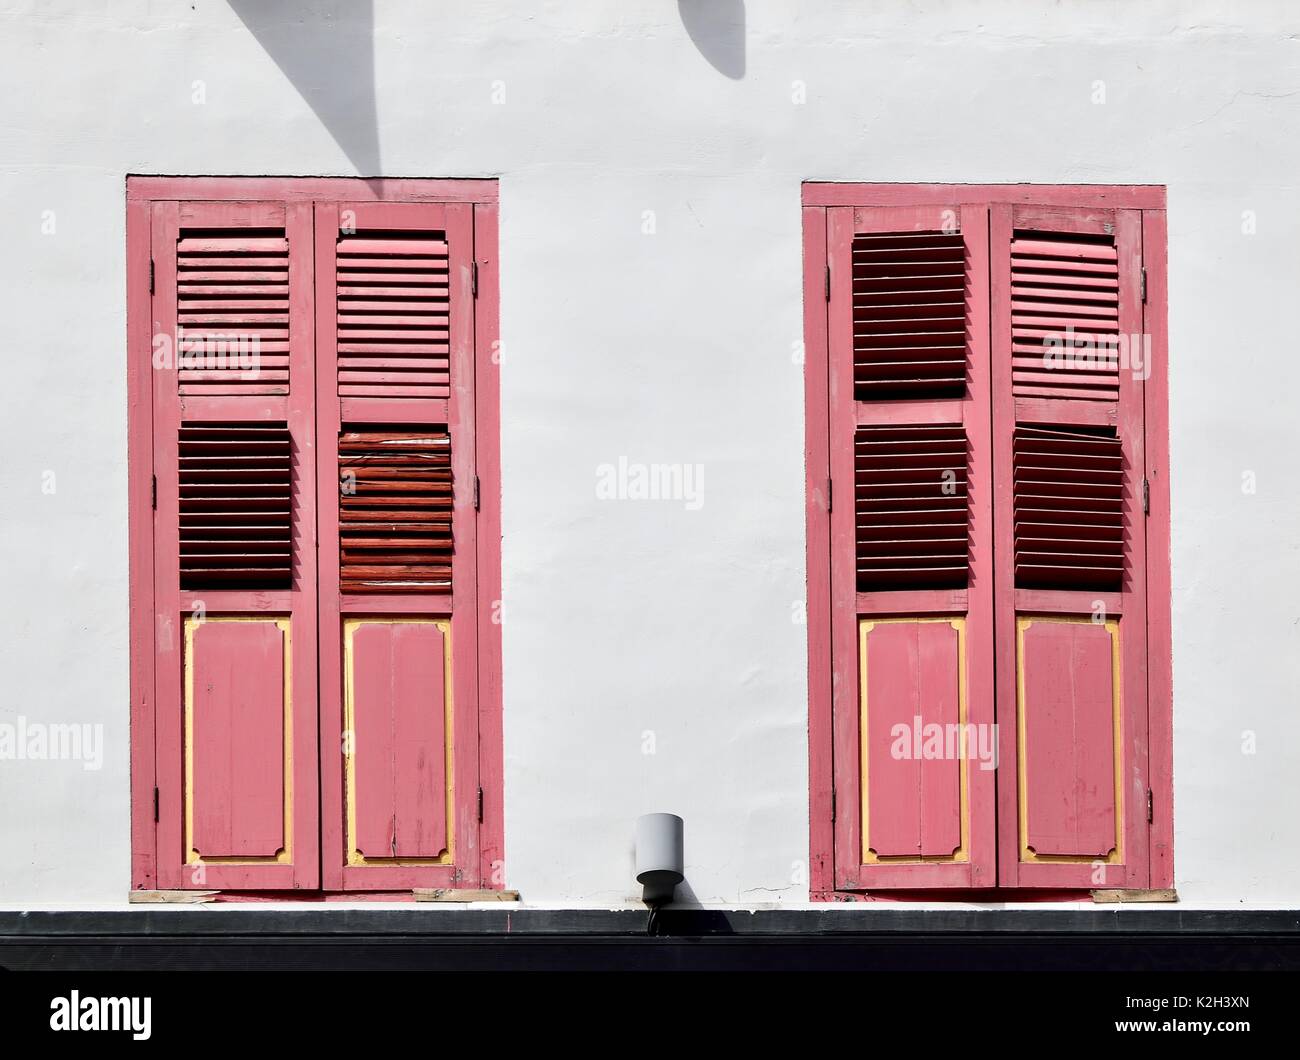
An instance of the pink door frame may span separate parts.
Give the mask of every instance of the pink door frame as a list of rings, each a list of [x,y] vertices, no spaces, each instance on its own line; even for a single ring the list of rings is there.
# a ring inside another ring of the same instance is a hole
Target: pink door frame
[[[837,884],[836,863],[837,837],[844,829],[838,818],[857,809],[836,803],[836,729],[833,703],[837,688],[856,688],[856,657],[847,661],[834,650],[831,483],[836,462],[831,443],[835,365],[831,363],[832,291],[832,219],[835,208],[970,205],[996,210],[1018,204],[1075,208],[1140,211],[1147,299],[1143,309],[1143,330],[1150,338],[1153,370],[1142,391],[1145,421],[1143,469],[1149,483],[1150,513],[1146,521],[1147,643],[1146,702],[1147,724],[1147,784],[1152,789],[1153,818],[1148,830],[1147,887],[1165,888],[1173,886],[1172,687],[1169,545],[1170,540],[1167,352],[1166,195],[1163,186],[976,185],[833,183],[808,182],[802,188],[803,266],[805,345],[805,399],[808,658],[809,665],[810,891],[814,900],[860,900],[876,897]],[[934,881],[918,877],[913,894],[935,887]],[[1038,886],[1074,886],[1070,882],[1042,880]],[[837,491],[842,498],[854,495],[847,485]]]
[[[455,886],[504,887],[504,857],[500,597],[500,498],[498,186],[495,180],[130,176],[126,190],[128,442],[131,732],[131,888],[138,890],[187,886],[161,851],[178,848],[174,829],[160,831],[160,788],[165,774],[178,780],[179,732],[174,718],[160,719],[156,633],[159,583],[154,557],[166,539],[174,546],[175,530],[165,534],[156,523],[153,498],[156,472],[155,434],[176,427],[154,407],[159,386],[176,387],[174,373],[161,382],[152,366],[155,286],[154,247],[161,219],[181,203],[267,203],[294,216],[320,202],[461,204],[471,212],[477,285],[471,326],[473,385],[470,410],[479,496],[474,535],[477,582],[469,593],[473,628],[463,640],[478,642],[474,658],[466,660],[477,688],[477,785],[482,819],[464,822],[475,831],[475,857]],[[298,881],[245,873],[218,882],[209,874],[208,887],[318,887],[320,831],[311,827],[312,849],[297,852],[316,866]],[[326,711],[317,707],[315,645],[311,645],[308,710],[294,712],[297,720],[307,713],[324,725]],[[285,602],[272,593],[240,602],[241,610],[282,610]],[[211,398],[210,418],[235,412],[226,402]],[[312,731],[312,784],[320,762]],[[312,555],[311,609],[315,611],[316,577]],[[402,889],[410,884],[395,879],[384,885]],[[301,368],[298,378],[312,379],[310,371]],[[316,540],[314,515],[308,538]],[[298,388],[298,394],[313,394],[309,386]]]

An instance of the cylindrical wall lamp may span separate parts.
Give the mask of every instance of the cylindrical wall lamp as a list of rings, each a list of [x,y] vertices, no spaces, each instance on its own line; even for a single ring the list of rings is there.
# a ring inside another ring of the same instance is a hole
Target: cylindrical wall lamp
[[[671,903],[675,888],[684,879],[684,823],[682,817],[667,813],[651,813],[639,817],[636,822],[636,867],[637,879],[643,886],[643,899],[648,906],[655,907]]]

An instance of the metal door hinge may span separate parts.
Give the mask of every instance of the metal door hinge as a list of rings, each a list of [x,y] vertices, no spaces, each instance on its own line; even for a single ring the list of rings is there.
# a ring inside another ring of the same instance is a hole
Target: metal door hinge
[[[473,507],[476,512],[480,510],[481,499],[480,478],[476,475],[474,479],[473,498]]]
[[[160,818],[160,797],[159,788],[155,786],[153,790],[153,818],[155,823],[158,823]]]
[[[1147,270],[1142,266],[1141,273],[1141,300],[1144,305],[1147,301]]]
[[[826,485],[826,489],[827,511],[829,515],[833,510],[833,480],[828,477]]]
[[[151,475],[151,506],[155,511],[157,507],[157,482],[156,475]]]
[[[150,294],[153,294],[155,290],[155,265],[153,260],[151,259],[149,263],[149,290]]]
[[[1150,511],[1150,493],[1149,480],[1144,477],[1142,485],[1142,503],[1144,515],[1149,515]]]
[[[837,801],[835,789],[832,789],[831,798],[832,823],[836,820],[837,814]]]
[[[472,296],[477,298],[479,290],[479,267],[476,260],[472,264]]]
[[[1154,814],[1153,807],[1153,793],[1151,789],[1148,789],[1146,797],[1147,819],[1147,823],[1149,824],[1153,823]]]
[[[477,790],[477,819],[480,824],[484,819],[484,794],[481,785]]]
[[[825,280],[824,284],[825,290],[825,300],[830,303],[831,297],[831,267],[829,263],[825,266]]]

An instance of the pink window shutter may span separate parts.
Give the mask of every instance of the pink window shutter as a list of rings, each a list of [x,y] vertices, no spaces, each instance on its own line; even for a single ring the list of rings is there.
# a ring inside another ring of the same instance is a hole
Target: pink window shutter
[[[947,206],[828,209],[831,514],[831,647],[835,677],[833,708],[835,889],[854,890],[991,886],[995,882],[993,773],[978,763],[978,733],[992,728],[992,569],[987,334],[987,210],[980,206]]]
[[[494,352],[497,338],[496,186],[490,181],[131,177],[127,181],[128,377],[131,460],[132,887],[238,892],[303,890],[408,892],[415,886],[502,887],[498,385]]]
[[[153,319],[152,430],[156,495],[154,561],[158,885],[167,888],[292,890],[319,886],[317,810],[315,494],[311,218],[307,206],[253,202],[207,203],[171,201],[152,206]]]
[[[316,204],[318,362],[317,376],[320,489],[321,665],[325,680],[321,697],[323,863],[326,887],[343,891],[479,885],[476,479],[473,213],[470,204],[322,202]]]
[[[1150,886],[1148,819],[1147,522],[1144,375],[1152,370],[1143,341],[1142,211],[1022,205],[994,207],[991,224],[997,665],[1002,768],[999,772],[999,883],[1007,887],[1144,888]]]
[[[1163,189],[1143,187],[833,185],[804,186],[807,365],[811,834],[813,896],[838,898],[891,889],[1091,889],[1167,887],[1172,883],[1169,522]],[[953,765],[947,748],[925,746],[925,734],[950,728],[954,719],[973,726],[985,758],[995,722],[997,770]]]

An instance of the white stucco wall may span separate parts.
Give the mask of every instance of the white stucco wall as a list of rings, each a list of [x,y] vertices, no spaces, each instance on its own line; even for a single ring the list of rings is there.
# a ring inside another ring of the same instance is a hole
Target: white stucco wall
[[[631,895],[630,824],[639,812],[671,809],[687,818],[688,887],[700,901],[735,905],[807,901],[806,630],[790,617],[804,590],[802,374],[791,353],[801,336],[799,192],[803,179],[940,182],[1161,183],[1169,186],[1177,888],[1188,905],[1300,905],[1300,472],[1300,365],[1290,313],[1300,289],[1300,15],[1291,3],[858,2],[384,3],[263,4],[242,0],[0,3],[3,372],[0,459],[0,718],[104,724],[103,768],[65,762],[0,761],[0,906],[122,905],[129,885],[124,176],[135,173],[500,176],[501,207],[507,883],[536,903],[616,905]],[[704,506],[596,500],[596,466],[619,460],[704,464]],[[1241,753],[1244,729],[1258,734],[1255,755]],[[1242,234],[1243,210],[1256,212],[1257,234]]]

